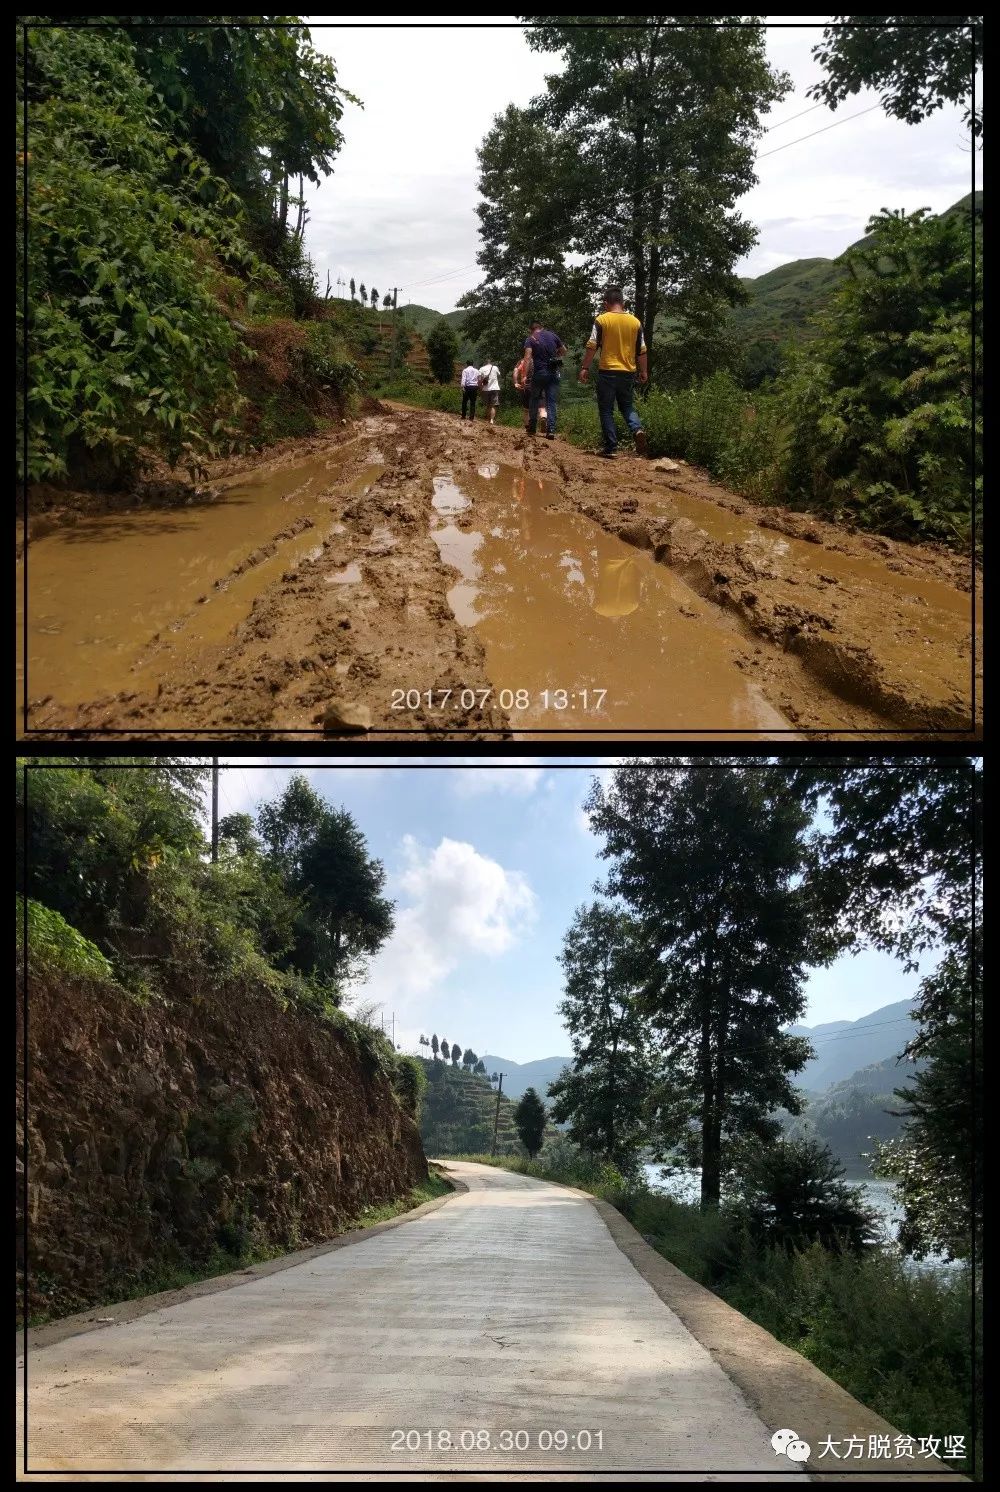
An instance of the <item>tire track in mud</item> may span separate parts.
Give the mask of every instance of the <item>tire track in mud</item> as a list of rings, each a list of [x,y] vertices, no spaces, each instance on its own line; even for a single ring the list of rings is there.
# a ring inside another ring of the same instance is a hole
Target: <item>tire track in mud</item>
[[[698,611],[745,640],[735,663],[792,727],[826,734],[892,730],[904,738],[941,730],[968,732],[971,657],[961,556],[847,532],[806,515],[756,508],[681,465],[668,473],[624,455],[611,466],[560,442],[530,442],[517,430],[459,423],[456,417],[395,406],[326,442],[289,443],[269,463],[294,472],[297,457],[325,450],[343,456],[359,434],[382,447],[386,469],[360,492],[350,490],[364,466],[363,450],[339,465],[330,511],[336,521],[325,538],[263,589],[229,637],[180,659],[150,648],[136,674],[136,686],[72,705],[52,699],[32,702],[31,727],[61,735],[99,730],[127,738],[138,729],[163,733],[252,731],[264,739],[280,730],[336,738],[362,732],[370,739],[391,740],[399,730],[440,739],[499,739],[512,734],[512,721],[498,706],[477,631],[457,620],[447,599],[457,574],[441,557],[431,533],[433,482],[444,473],[460,474],[488,458],[518,467],[554,486],[556,503],[634,547],[643,562],[664,564],[690,588]],[[472,708],[393,710],[394,691],[479,694]],[[260,559],[260,552],[247,556],[219,586]],[[243,459],[234,470],[253,473],[270,465]]]

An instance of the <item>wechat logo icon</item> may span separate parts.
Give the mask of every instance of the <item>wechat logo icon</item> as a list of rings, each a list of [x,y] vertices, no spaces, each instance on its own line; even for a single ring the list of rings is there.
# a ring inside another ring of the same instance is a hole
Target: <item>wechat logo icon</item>
[[[807,1461],[810,1455],[810,1445],[799,1437],[797,1432],[791,1429],[786,1428],[776,1431],[771,1438],[771,1443],[776,1455],[784,1455],[792,1461],[801,1462]]]

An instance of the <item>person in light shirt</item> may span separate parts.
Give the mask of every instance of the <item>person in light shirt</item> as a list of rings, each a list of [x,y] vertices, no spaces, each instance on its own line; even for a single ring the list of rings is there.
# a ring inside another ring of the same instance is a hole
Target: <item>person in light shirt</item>
[[[474,420],[480,384],[479,377],[479,371],[470,360],[466,364],[462,372],[460,381],[462,393],[462,404],[461,417],[465,419],[467,410],[469,419]]]
[[[479,378],[479,385],[484,394],[488,412],[488,420],[490,425],[494,425],[500,397],[500,370],[493,361],[489,360],[478,370]]]

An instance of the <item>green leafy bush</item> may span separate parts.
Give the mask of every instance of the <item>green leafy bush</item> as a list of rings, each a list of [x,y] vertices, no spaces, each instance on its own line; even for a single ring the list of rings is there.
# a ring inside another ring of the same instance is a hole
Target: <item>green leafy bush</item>
[[[423,1065],[419,1059],[405,1054],[397,1054],[394,1087],[401,1105],[405,1112],[415,1119],[419,1117],[421,1103],[428,1081]]]
[[[110,27],[31,30],[29,92],[31,136],[18,147],[28,151],[28,387],[29,477],[53,478],[73,474],[109,482],[137,468],[147,447],[196,471],[202,458],[225,448],[237,434],[236,420],[242,406],[232,365],[241,337],[222,308],[234,272],[251,273],[256,263],[242,235],[239,199],[193,150],[163,131],[156,94],[138,73],[128,36]]]
[[[16,936],[18,949],[26,948],[29,962],[82,977],[100,980],[112,980],[113,966],[97,946],[76,929],[58,912],[37,901],[16,896]]]
[[[973,386],[970,287],[973,282],[973,236],[966,211],[932,218],[922,209],[912,214],[883,212],[869,223],[869,240],[849,256],[850,275],[839,285],[820,324],[822,334],[778,388],[786,404],[790,435],[783,482],[788,499],[900,537],[926,536],[961,542],[968,534],[973,481],[980,483],[979,463],[971,457],[978,389]],[[980,248],[973,299],[981,314],[981,229],[974,225]],[[974,432],[978,444],[982,430],[977,418]]]
[[[965,1433],[970,1446],[969,1421],[974,1389],[969,1334],[972,1303],[969,1271],[912,1268],[892,1246],[867,1248],[857,1252],[825,1248],[819,1241],[804,1248],[769,1247],[753,1240],[734,1209],[704,1212],[696,1204],[646,1192],[623,1208],[634,1224],[669,1261],[814,1363],[859,1400],[911,1435]]]

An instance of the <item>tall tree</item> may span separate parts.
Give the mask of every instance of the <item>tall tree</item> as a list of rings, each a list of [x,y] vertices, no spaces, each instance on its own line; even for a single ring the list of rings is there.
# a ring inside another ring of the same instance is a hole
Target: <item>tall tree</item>
[[[528,1153],[529,1158],[533,1159],[542,1146],[546,1121],[546,1109],[544,1103],[534,1087],[529,1087],[516,1106],[514,1113],[514,1123],[521,1141]]]
[[[454,333],[448,323],[442,317],[432,328],[426,338],[426,346],[431,370],[438,383],[445,384],[450,383],[454,376],[454,367],[458,352],[458,344]]]
[[[898,1091],[906,1123],[898,1141],[879,1148],[879,1173],[897,1180],[905,1212],[899,1240],[918,1257],[934,1250],[961,1259],[979,1251],[983,1203],[983,1109],[982,983],[979,972],[982,917],[982,773],[974,757],[869,761],[849,757],[800,770],[801,787],[826,822],[816,836],[817,865],[810,880],[822,913],[846,947],[867,943],[899,957],[911,971],[919,958],[938,951],[941,962],[920,984],[913,1014],[919,1029],[906,1048],[906,1056],[926,1062],[909,1087]]]
[[[643,963],[635,923],[624,910],[597,902],[578,908],[565,938],[561,957],[565,996],[559,1008],[573,1045],[574,1061],[549,1088],[555,1120],[570,1123],[570,1137],[584,1149],[608,1159],[626,1175],[635,1171],[639,1149],[646,1139],[646,1105],[650,1095],[654,1066],[649,1024],[637,1001],[643,982]]]
[[[537,109],[524,110],[511,105],[496,119],[478,149],[480,202],[478,209],[481,245],[477,258],[485,276],[481,284],[458,302],[467,311],[463,331],[471,341],[514,363],[520,356],[531,319],[538,318],[558,332],[569,346],[573,340],[582,345],[588,331],[594,287],[587,272],[567,266],[566,256],[572,246],[574,221],[584,189],[579,153],[574,138],[547,126]]]
[[[459,1043],[455,1042],[452,1046],[451,1051],[451,1058],[453,1066],[457,1066],[461,1063],[462,1051]]]
[[[687,764],[639,763],[618,768],[607,790],[596,782],[587,804],[593,828],[605,838],[602,855],[611,861],[607,890],[625,900],[636,919],[647,966],[641,1003],[660,1034],[664,1078],[656,1121],[661,1151],[686,1145],[700,1162],[702,1208],[718,1206],[723,1173],[733,1146],[750,1137],[765,1139],[777,1136],[776,1109],[801,1110],[791,1079],[811,1054],[808,1043],[783,1031],[803,1012],[805,967],[822,953],[803,879],[808,863],[807,830],[811,820],[800,793],[779,768],[747,769],[733,760],[693,758]]]
[[[972,109],[974,73],[982,64],[982,17],[831,17],[832,24],[825,27],[822,42],[813,48],[813,56],[824,68],[827,75],[807,92],[832,107],[868,88],[879,91],[885,112],[912,125],[920,122],[946,103],[965,104],[965,119],[977,137],[982,134],[982,115]]]
[[[356,292],[356,285],[354,277],[352,276],[349,282],[350,296],[353,302]]]
[[[361,282],[358,288],[359,297],[363,307],[367,301],[367,293],[365,283]]]
[[[290,180],[308,180],[316,184],[333,170],[333,162],[344,141],[340,125],[345,102],[359,102],[338,84],[335,60],[312,49],[306,26],[246,26],[244,17],[217,17],[210,26],[177,24],[192,18],[143,17],[130,17],[125,28],[134,49],[137,65],[153,86],[174,132],[185,137],[241,197],[252,219],[275,218],[283,232],[287,224]]]
[[[379,296],[378,290],[373,287],[370,292],[370,299],[373,310],[377,309]]]
[[[470,1048],[466,1048],[462,1057],[462,1066],[468,1068],[474,1068],[478,1060],[477,1054]]]
[[[433,1059],[437,1059],[439,1054],[440,1046],[439,1040],[437,1034],[433,1033],[431,1039],[431,1046]]]
[[[559,55],[564,65],[546,78],[547,92],[537,105],[549,123],[569,132],[579,153],[584,194],[574,215],[575,248],[584,254],[592,273],[625,283],[651,349],[658,315],[682,320],[741,294],[734,267],[757,239],[756,229],[735,210],[735,204],[755,183],[755,142],[762,131],[761,114],[788,91],[790,79],[770,68],[765,51],[765,28],[744,17],[702,17],[697,24],[678,25],[659,16],[631,17],[625,27],[618,17],[523,16],[531,49]]]
[[[376,952],[393,928],[393,906],[383,895],[385,872],[381,862],[369,856],[365,837],[346,809],[332,810],[301,775],[295,775],[279,799],[262,807],[258,816],[258,829],[270,864],[279,871],[299,903],[294,946],[287,959],[291,965],[317,977],[332,992],[342,997],[344,984],[360,975],[368,957]]]

